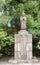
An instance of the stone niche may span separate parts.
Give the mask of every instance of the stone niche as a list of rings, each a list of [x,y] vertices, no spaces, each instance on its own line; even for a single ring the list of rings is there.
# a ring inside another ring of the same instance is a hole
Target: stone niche
[[[24,60],[28,59],[32,59],[32,35],[30,34],[28,34],[28,32],[24,30],[22,30],[18,33],[20,34],[15,34],[15,59],[26,59]]]

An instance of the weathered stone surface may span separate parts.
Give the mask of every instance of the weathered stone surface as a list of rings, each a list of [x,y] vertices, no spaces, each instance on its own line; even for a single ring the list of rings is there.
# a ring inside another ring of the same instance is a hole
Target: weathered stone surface
[[[32,59],[32,51],[27,51],[27,59]]]
[[[31,43],[32,43],[32,34],[28,34],[28,42]]]
[[[32,51],[32,44],[30,43],[28,43],[26,47],[27,52],[28,51]]]
[[[18,51],[18,44],[15,43],[15,51]]]
[[[16,46],[15,51],[19,51],[17,53],[19,54],[17,56],[19,57],[16,59],[32,59],[32,35],[30,34],[26,34],[25,32],[21,33],[23,32],[20,33],[15,36],[15,45],[16,45],[15,48]],[[16,42],[17,42],[18,43],[16,43]]]
[[[17,44],[21,42],[21,38],[19,37],[22,37],[18,34],[16,34],[15,37],[15,43]]]
[[[29,64],[36,65],[34,64],[39,65],[40,65],[40,60],[39,62],[37,58],[35,59],[30,59],[32,60],[28,59],[30,60],[25,60],[19,59],[21,60],[17,59],[17,61],[15,58],[15,61],[12,57],[11,60],[10,58],[8,62],[10,62],[8,63],[15,65],[13,64],[18,65],[22,64],[23,65],[23,64],[26,65],[24,64],[28,65],[26,64],[31,65]]]
[[[18,59],[18,53],[19,52],[15,51],[15,59]]]

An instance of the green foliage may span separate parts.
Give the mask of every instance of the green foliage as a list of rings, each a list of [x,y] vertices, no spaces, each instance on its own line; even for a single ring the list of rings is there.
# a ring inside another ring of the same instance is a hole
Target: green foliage
[[[0,49],[1,51],[4,46],[5,50],[7,49],[5,48],[8,44],[9,46],[13,44],[14,44],[14,38],[11,36],[7,36],[7,32],[1,31],[0,34]],[[1,56],[3,54],[1,53],[0,53]],[[6,52],[7,54],[7,51]]]
[[[24,10],[24,5],[22,4],[18,4],[16,8],[16,17],[19,18]]]
[[[23,3],[27,1],[25,0],[17,0],[18,2],[22,2]]]
[[[13,44],[14,40],[12,36],[7,36],[7,33],[3,31],[1,32],[0,33],[0,45],[3,47],[7,45],[9,45]]]
[[[36,1],[27,1],[29,2],[24,4],[24,9],[27,14],[30,13],[32,15],[34,15],[38,13],[39,5],[40,4]]]
[[[3,46],[1,50],[3,55],[9,56],[13,56],[14,58],[14,44],[10,45],[6,45],[4,48]]]
[[[2,53],[0,53],[0,58],[2,58]]]
[[[33,27],[35,22],[33,17],[29,14],[25,17],[27,17],[27,27],[29,28]]]
[[[38,48],[40,51],[40,39],[37,46],[37,50]]]
[[[2,15],[0,18],[0,26],[6,26],[8,21],[11,19],[11,16]]]
[[[37,20],[40,24],[40,11],[38,11]]]
[[[0,10],[1,10],[4,4],[4,1],[2,0],[0,0]]]
[[[5,3],[7,3],[11,2],[11,0],[5,0]]]

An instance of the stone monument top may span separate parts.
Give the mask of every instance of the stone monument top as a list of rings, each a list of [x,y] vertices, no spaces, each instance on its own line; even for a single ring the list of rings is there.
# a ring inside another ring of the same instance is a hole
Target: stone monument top
[[[21,30],[26,30],[26,16],[24,12],[23,12],[20,18],[21,28]]]
[[[22,16],[25,16],[25,14],[26,13],[22,12]]]

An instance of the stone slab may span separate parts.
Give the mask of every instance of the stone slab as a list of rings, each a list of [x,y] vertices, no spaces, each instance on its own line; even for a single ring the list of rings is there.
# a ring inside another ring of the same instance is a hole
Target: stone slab
[[[26,30],[22,30],[17,34],[15,36],[15,53],[14,51],[15,55],[15,60],[16,58],[19,59],[28,59],[28,58],[32,59],[32,35],[27,33],[27,31]]]
[[[26,60],[17,60],[11,59],[7,62],[14,65],[14,64],[18,64],[19,65],[21,64],[24,65],[22,64],[26,65],[24,64],[28,65],[26,64],[31,65],[29,64],[36,65],[34,64],[40,65],[40,61],[39,63],[38,59]],[[35,61],[35,62],[34,63],[34,61]]]

